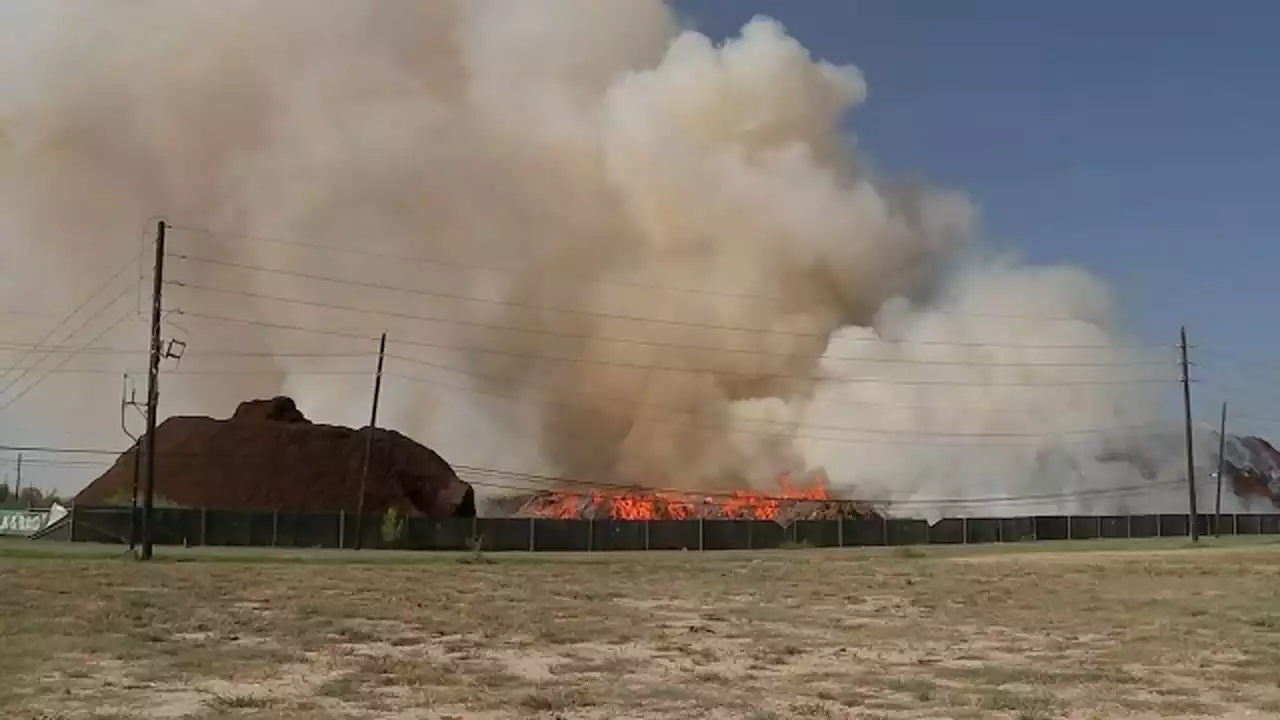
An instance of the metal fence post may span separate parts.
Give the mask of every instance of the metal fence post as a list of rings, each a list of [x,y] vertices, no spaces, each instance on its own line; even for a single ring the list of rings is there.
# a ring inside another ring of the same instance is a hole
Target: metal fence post
[[[346,549],[346,510],[341,510],[339,514],[338,535],[338,549]]]
[[[1075,539],[1074,532],[1074,524],[1072,520],[1072,516],[1066,516],[1067,526],[1067,540],[1071,540]]]
[[[200,527],[199,546],[203,547],[207,545],[207,508],[201,508],[200,513]]]
[[[272,527],[272,536],[271,547],[276,547],[278,543],[278,510],[273,510],[272,519],[273,522]]]
[[[962,544],[969,544],[968,527],[967,516],[962,516]]]
[[[698,545],[698,549],[700,552],[704,550],[705,544],[705,529],[704,525],[705,519],[700,516],[698,520],[698,528],[699,532]]]
[[[73,502],[70,508],[70,516],[68,520],[68,542],[74,542],[75,540],[77,517],[77,513],[76,504]]]
[[[1163,528],[1162,515],[1157,514],[1157,531],[1156,538],[1163,538]]]
[[[837,547],[842,548],[844,547],[844,539],[843,535],[844,519],[838,519],[835,521],[837,524]]]
[[[647,552],[650,548],[650,528],[651,520],[643,520],[644,526],[644,548]]]
[[[888,518],[882,518],[882,546],[889,547],[889,522]]]
[[[587,522],[587,552],[591,552],[593,549],[594,523],[594,519],[590,518]]]
[[[529,552],[533,552],[536,546],[535,529],[535,518],[530,517],[528,523]]]
[[[1238,535],[1238,531],[1237,514],[1233,513],[1230,517],[1231,517],[1231,525],[1232,531],[1231,533],[1233,536]]]
[[[1126,515],[1126,539],[1132,539],[1132,515]]]

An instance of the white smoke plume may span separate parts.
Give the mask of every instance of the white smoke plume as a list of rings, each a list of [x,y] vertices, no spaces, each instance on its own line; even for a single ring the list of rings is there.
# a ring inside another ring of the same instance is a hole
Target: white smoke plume
[[[226,415],[240,399],[286,392],[315,420],[364,425],[374,342],[286,329],[300,327],[365,336],[388,330],[392,357],[381,420],[436,448],[453,463],[653,487],[771,489],[778,473],[822,466],[840,495],[908,500],[1092,492],[1143,482],[1130,465],[1098,462],[1098,452],[1127,436],[1098,429],[1149,425],[1157,417],[1150,386],[1130,379],[1177,378],[1172,365],[1142,367],[1114,333],[1106,289],[1079,269],[1031,267],[978,255],[975,210],[957,193],[882,182],[859,159],[843,122],[868,94],[859,71],[816,60],[775,21],[757,17],[722,45],[688,29],[658,0],[459,1],[373,0],[189,0],[52,3],[31,1],[0,4],[0,252],[5,306],[65,312],[143,244],[155,215],[174,222],[170,243],[167,335],[188,342],[188,356],[164,382],[162,412]],[[107,376],[55,375],[0,415],[5,436],[35,444],[118,446],[118,386]],[[5,341],[33,343],[52,319],[0,315]],[[116,338],[144,339],[141,319],[132,315]],[[119,367],[119,360],[85,355],[73,367]],[[1126,495],[1089,499],[1092,509],[1123,505]],[[957,510],[1018,514],[1026,505]],[[229,351],[263,353],[264,358],[215,358]],[[360,353],[345,360],[304,354]]]

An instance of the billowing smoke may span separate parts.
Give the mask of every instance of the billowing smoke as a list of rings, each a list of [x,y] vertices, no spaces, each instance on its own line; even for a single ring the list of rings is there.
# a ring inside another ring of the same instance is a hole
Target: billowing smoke
[[[166,335],[186,341],[188,354],[165,381],[162,411],[225,414],[238,399],[286,391],[319,421],[365,423],[374,342],[357,338],[389,331],[391,360],[382,420],[434,446],[455,463],[625,484],[706,489],[771,485],[780,472],[823,466],[841,494],[901,500],[1071,493],[1142,483],[1132,466],[1097,460],[1106,447],[1155,418],[1150,379],[1174,380],[1176,372],[1115,340],[1106,289],[1080,270],[1025,266],[976,254],[974,209],[960,194],[880,181],[857,156],[844,122],[868,93],[858,70],[817,61],[775,21],[757,17],[723,45],[679,27],[672,11],[657,0],[540,2],[379,0],[140,0],[105,3],[34,2],[0,5],[5,62],[0,79],[0,247],[5,305],[64,312],[105,277],[105,268],[143,250],[155,215],[172,221]],[[5,431],[30,443],[119,446],[117,387],[108,377],[57,375],[2,413]],[[33,343],[42,333],[2,315],[6,337]],[[122,337],[146,337],[126,292]],[[75,367],[120,367],[96,356],[75,359]]]

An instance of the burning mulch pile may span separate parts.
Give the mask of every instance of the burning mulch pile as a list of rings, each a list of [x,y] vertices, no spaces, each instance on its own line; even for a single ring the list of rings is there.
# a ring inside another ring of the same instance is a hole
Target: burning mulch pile
[[[562,490],[550,490],[506,499],[503,504],[513,516],[570,519],[620,519],[625,520],[706,519],[771,520],[787,526],[796,520],[822,520],[878,516],[869,504],[830,498],[824,475],[818,473],[810,484],[794,486],[787,477],[780,478],[778,493],[771,494],[737,491],[730,494],[703,495],[641,489],[613,492]]]
[[[1229,460],[1224,463],[1224,478],[1231,480],[1231,487],[1237,495],[1243,498],[1256,498],[1268,500],[1274,507],[1280,507],[1280,484],[1275,481],[1280,473],[1280,453],[1270,442],[1258,437],[1234,437],[1234,443],[1248,461],[1238,465]],[[1236,456],[1237,462],[1242,458]]]
[[[354,510],[358,505],[368,432],[309,422],[288,397],[242,402],[231,419],[221,420],[205,417],[172,417],[156,428],[156,502],[195,508],[316,511]],[[365,511],[374,514],[393,506],[427,517],[472,517],[476,514],[474,492],[437,453],[392,430],[376,429],[374,436],[365,497]],[[76,502],[88,505],[128,504],[138,452],[136,445],[77,496]]]

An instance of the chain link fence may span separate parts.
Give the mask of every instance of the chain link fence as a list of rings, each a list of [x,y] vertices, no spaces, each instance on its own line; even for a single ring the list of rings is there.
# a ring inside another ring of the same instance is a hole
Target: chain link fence
[[[680,550],[700,551],[770,549],[793,546],[848,547],[1006,543],[1050,540],[1179,537],[1189,536],[1189,518],[1186,514],[1115,516],[1053,516],[943,519],[933,524],[917,519],[800,520],[786,527],[770,520],[580,520],[505,518],[442,519],[365,517],[359,544],[356,537],[356,514],[345,512],[316,513],[167,508],[154,510],[153,538],[157,545],[275,547],[288,548],[368,548],[455,551],[461,550],[594,552],[601,551]],[[49,538],[83,542],[128,543],[130,528],[129,508],[75,506],[66,530]],[[1226,535],[1280,535],[1280,515],[1241,515],[1222,515],[1219,532]],[[1212,535],[1213,515],[1198,516],[1200,534]]]

